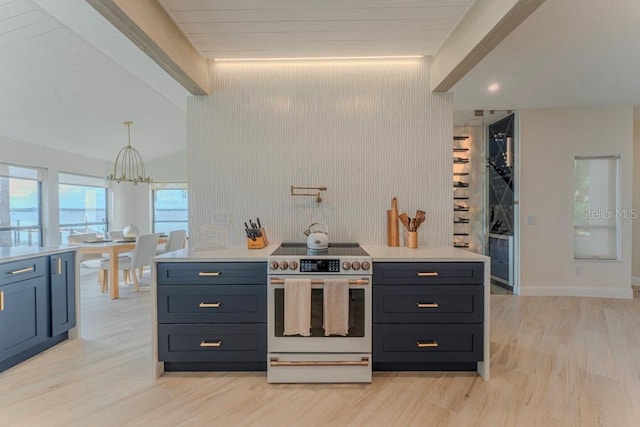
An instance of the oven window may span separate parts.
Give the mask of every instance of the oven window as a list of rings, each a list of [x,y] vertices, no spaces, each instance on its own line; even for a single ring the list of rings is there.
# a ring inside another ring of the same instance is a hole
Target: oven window
[[[364,337],[365,325],[364,317],[365,315],[365,293],[364,289],[349,289],[349,333],[346,337]],[[323,327],[323,289],[312,289],[311,304],[311,337],[325,337]],[[284,289],[274,289],[275,295],[274,294],[275,305],[274,309],[275,315],[275,337],[283,337],[284,327]],[[286,336],[289,338],[308,338],[297,335],[293,336]],[[343,336],[329,336],[332,338],[338,338]]]

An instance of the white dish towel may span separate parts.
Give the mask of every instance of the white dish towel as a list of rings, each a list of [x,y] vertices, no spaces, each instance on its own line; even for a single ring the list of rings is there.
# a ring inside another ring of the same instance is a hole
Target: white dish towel
[[[339,335],[344,336],[348,335],[349,327],[349,289],[348,280],[344,279],[324,279],[323,302],[323,327],[325,331],[325,336],[334,335]]]
[[[284,285],[284,330],[283,335],[295,335],[310,336],[311,318],[311,279],[292,279],[286,278]]]

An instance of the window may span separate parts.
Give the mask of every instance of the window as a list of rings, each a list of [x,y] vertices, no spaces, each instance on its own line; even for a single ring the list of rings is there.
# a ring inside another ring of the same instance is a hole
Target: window
[[[618,259],[619,221],[622,212],[619,206],[618,188],[619,184],[619,156],[607,156],[603,157],[575,157],[575,164],[574,227],[574,259],[595,259],[614,260]]]
[[[59,173],[59,184],[58,188],[59,198],[59,217],[61,242],[67,242],[67,236],[73,232],[95,232],[103,236],[108,229],[107,218],[107,191],[104,178],[93,177],[63,173]]]
[[[42,246],[41,188],[44,173],[42,169],[24,167],[0,163],[0,247],[29,246]]]
[[[153,183],[152,188],[153,211],[152,228],[154,233],[168,233],[169,231],[183,229],[188,231],[188,193],[186,184],[176,183]]]

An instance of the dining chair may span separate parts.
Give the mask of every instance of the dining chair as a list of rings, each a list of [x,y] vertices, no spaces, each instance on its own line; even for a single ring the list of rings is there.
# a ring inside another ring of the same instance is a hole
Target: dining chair
[[[139,291],[139,284],[136,270],[151,264],[151,258],[155,256],[155,252],[158,244],[159,234],[154,233],[141,235],[136,238],[135,247],[130,253],[122,254],[118,257],[119,269],[129,272],[132,276],[136,291]],[[108,281],[109,260],[104,260],[100,265],[101,272],[100,273],[101,290],[104,292],[107,287]],[[141,269],[140,274],[141,277]]]
[[[113,230],[107,232],[109,239],[115,242],[119,241],[124,240],[124,231],[122,230]],[[129,270],[123,270],[123,280],[125,284],[129,282],[130,277],[130,273]],[[120,255],[129,255],[130,257],[130,252],[126,252]],[[108,284],[105,284],[105,289],[108,289]]]
[[[70,245],[74,245],[81,244],[88,241],[95,241],[98,237],[97,233],[93,232],[89,232],[87,233],[79,233],[69,234],[67,237],[67,243]],[[85,261],[92,260],[102,259],[104,255],[98,254],[78,254],[77,257],[77,261],[79,264]]]
[[[124,239],[123,230],[115,230],[111,231],[108,231],[107,233],[110,240],[115,241],[122,240]]]
[[[175,230],[169,232],[164,248],[156,250],[156,255],[160,255],[166,253],[175,251],[184,248],[187,236],[186,230]]]

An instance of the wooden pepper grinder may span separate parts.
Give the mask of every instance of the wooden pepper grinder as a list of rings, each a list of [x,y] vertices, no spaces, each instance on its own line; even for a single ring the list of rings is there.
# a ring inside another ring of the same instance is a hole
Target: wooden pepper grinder
[[[391,210],[387,210],[387,220],[388,242],[388,246],[393,247],[399,247],[399,226],[398,217],[397,198],[393,196],[392,201]]]

